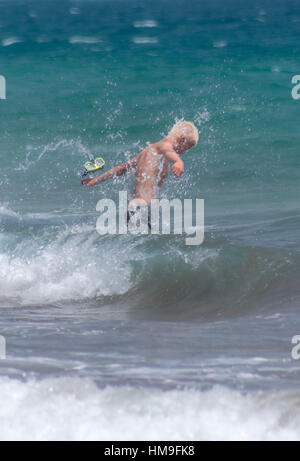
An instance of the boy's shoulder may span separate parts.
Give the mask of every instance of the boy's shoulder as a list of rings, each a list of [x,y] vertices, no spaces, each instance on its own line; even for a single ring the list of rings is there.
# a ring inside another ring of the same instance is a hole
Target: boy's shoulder
[[[154,149],[156,149],[159,153],[163,154],[172,149],[173,151],[173,147],[171,141],[167,140],[168,139],[164,139],[152,145]]]
[[[153,154],[154,155],[160,154],[161,155],[165,155],[168,151],[173,150],[173,146],[171,142],[167,139],[163,139],[159,141],[151,144],[150,144],[138,154],[137,159],[141,159],[145,157],[145,155]]]

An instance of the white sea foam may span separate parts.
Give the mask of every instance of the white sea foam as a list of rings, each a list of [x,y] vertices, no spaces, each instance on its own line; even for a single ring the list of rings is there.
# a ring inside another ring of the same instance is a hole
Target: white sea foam
[[[243,394],[220,387],[205,392],[189,389],[164,391],[156,389],[138,388],[130,386],[98,388],[93,381],[87,378],[50,378],[40,381],[33,380],[22,382],[4,377],[0,377],[0,440],[300,440],[300,396],[299,392]]]
[[[72,44],[96,44],[101,42],[101,40],[99,38],[90,36],[73,36],[69,38],[69,43]]]
[[[224,40],[220,40],[218,41],[214,41],[213,43],[213,47],[216,48],[222,48],[227,46],[227,42]]]
[[[0,218],[1,220],[1,216],[10,217],[18,219],[21,219],[21,215],[20,215],[9,208],[7,203],[6,205],[6,203],[2,205],[0,202]]]
[[[83,300],[105,295],[122,294],[127,291],[130,286],[130,267],[125,264],[121,267],[121,260],[122,252],[126,253],[126,247],[114,251],[107,245],[94,247],[98,234],[83,226],[74,226],[66,231],[61,233],[55,241],[45,244],[25,240],[17,246],[14,254],[0,253],[0,306],[9,304],[18,305],[49,303],[71,300]]]
[[[154,44],[158,43],[158,38],[154,37],[133,37],[133,39],[132,39],[135,44]]]
[[[153,20],[149,19],[151,20],[143,20],[135,21],[134,23],[134,27],[137,28],[149,28],[158,27],[158,25],[157,21]]]
[[[19,43],[23,42],[22,41],[20,38],[16,37],[8,37],[10,38],[3,39],[2,42],[2,46],[5,47],[13,45]]]
[[[273,67],[272,65],[271,71],[274,72],[281,72],[281,68],[279,66],[275,65]]]

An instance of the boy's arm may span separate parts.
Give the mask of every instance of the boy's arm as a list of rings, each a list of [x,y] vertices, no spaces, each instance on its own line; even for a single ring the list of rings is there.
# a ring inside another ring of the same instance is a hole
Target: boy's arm
[[[81,179],[83,180],[81,182],[83,186],[93,186],[97,184],[105,181],[113,177],[120,176],[126,173],[130,168],[135,166],[136,164],[136,158],[133,159],[123,164],[113,168],[105,173],[98,177],[93,178],[89,178]]]
[[[180,157],[175,151],[173,148],[167,148],[164,152],[165,157],[170,161],[174,163],[173,164],[172,171],[175,176],[180,177],[182,174],[184,170],[184,164]]]

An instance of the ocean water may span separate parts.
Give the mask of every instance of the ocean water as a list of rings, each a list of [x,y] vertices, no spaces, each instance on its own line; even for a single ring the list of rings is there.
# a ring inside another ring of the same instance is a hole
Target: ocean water
[[[291,357],[292,337],[300,333],[299,311],[300,301],[299,123],[300,101],[293,100],[291,78],[300,72],[300,4],[295,0],[227,0],[58,0],[0,0],[0,74],[6,78],[6,100],[0,100],[0,334],[6,339],[6,359],[0,361],[0,440],[135,440],[300,440],[300,362]],[[195,122],[200,134],[199,145],[184,156],[185,172],[180,180],[170,175],[163,186],[163,198],[200,198],[205,200],[205,240],[201,246],[186,246],[185,235],[99,235],[96,231],[96,204],[100,198],[117,199],[120,190],[132,191],[132,177],[124,176],[94,188],[82,189],[80,180],[84,162],[91,156],[103,155],[107,169],[121,163],[166,134],[175,121],[182,118]]]

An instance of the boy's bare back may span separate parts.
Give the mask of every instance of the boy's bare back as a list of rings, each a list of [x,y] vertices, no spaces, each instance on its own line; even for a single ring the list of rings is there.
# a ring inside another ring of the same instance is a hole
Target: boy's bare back
[[[168,174],[171,160],[166,156],[167,152],[173,150],[171,144],[163,140],[161,141],[150,145],[141,152],[135,159],[135,179],[134,198],[143,199],[149,204],[152,198],[159,198],[160,191],[164,180]],[[179,157],[178,162],[182,165],[182,169],[178,176],[182,175],[183,167],[183,163]],[[173,153],[177,156],[176,152]]]

